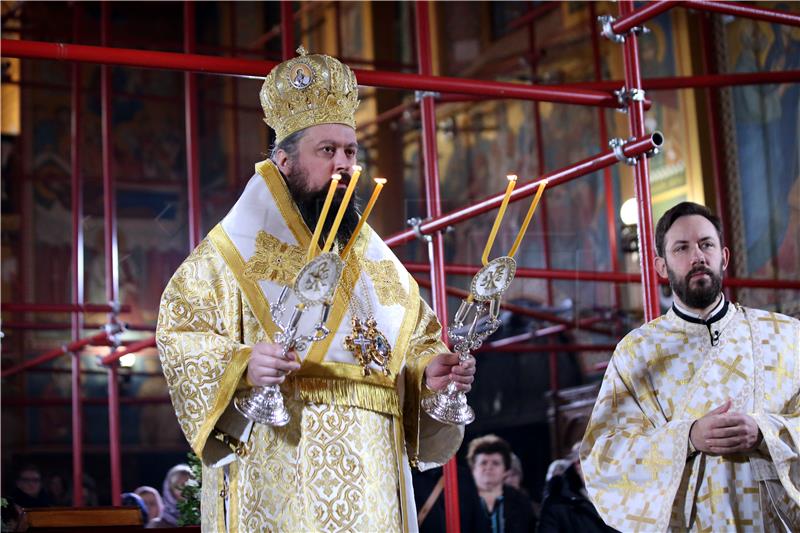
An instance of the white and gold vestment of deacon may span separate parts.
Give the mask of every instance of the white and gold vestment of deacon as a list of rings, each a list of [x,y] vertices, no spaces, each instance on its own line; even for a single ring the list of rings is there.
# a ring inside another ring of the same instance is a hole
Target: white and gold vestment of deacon
[[[726,303],[720,319],[709,326],[680,318],[674,309],[628,334],[617,346],[606,372],[581,449],[581,463],[589,496],[607,524],[621,531],[800,531],[800,321],[783,315]],[[734,403],[729,410],[750,414],[764,436],[759,448],[752,453],[723,456],[689,453],[689,431],[693,422],[729,399]]]
[[[420,410],[425,367],[437,353],[448,351],[440,339],[441,327],[431,309],[419,296],[417,284],[380,238],[365,224],[347,260],[327,324],[332,334],[298,354],[303,364],[281,387],[292,420],[284,428],[251,423],[235,410],[232,400],[236,392],[246,386],[245,374],[252,345],[273,340],[277,330],[268,306],[304,265],[311,235],[274,164],[269,160],[256,164],[256,172],[233,208],[181,265],[163,293],[157,332],[159,353],[176,415],[191,447],[203,460],[202,499],[202,527],[204,531],[256,532],[261,531],[415,531],[417,526],[409,463],[423,467],[443,464],[459,449],[464,427],[442,425]],[[342,345],[349,333],[351,315],[367,309],[393,349],[387,377],[376,365],[366,377],[356,357]],[[311,332],[320,312],[316,307],[304,314],[298,330]],[[286,305],[290,311],[297,302],[292,295]]]

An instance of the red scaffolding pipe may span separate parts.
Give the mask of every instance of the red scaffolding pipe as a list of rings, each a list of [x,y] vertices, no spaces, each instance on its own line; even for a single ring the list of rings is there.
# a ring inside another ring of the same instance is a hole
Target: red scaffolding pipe
[[[542,269],[518,267],[515,272],[515,278],[557,279],[561,280],[624,283],[641,283],[640,274],[620,272],[590,271],[555,269]],[[725,277],[722,285],[729,287],[742,287],[772,289],[800,290],[800,280],[784,280],[741,278],[733,278]],[[447,274],[454,275],[473,276],[481,267],[477,265],[449,264],[444,267]],[[409,272],[426,272],[430,270],[429,266],[423,263],[408,262],[403,264]],[[667,285],[669,280],[658,278],[659,284]]]
[[[65,406],[71,404],[68,398],[49,397],[39,398],[27,398],[3,399],[3,406],[24,407],[38,407]],[[153,404],[169,404],[171,401],[169,396],[163,396],[161,397],[129,397],[121,398],[119,403],[130,405]],[[83,399],[84,405],[97,405],[108,406],[108,398],[96,397]]]
[[[638,207],[638,221],[639,253],[642,282],[644,317],[646,323],[660,315],[657,279],[654,264],[654,251],[652,211],[649,175],[649,164],[646,157],[641,157],[636,160],[634,168],[635,189]],[[623,44],[623,54],[625,78],[625,87],[627,91],[642,90],[641,77],[637,37],[635,33],[630,33]],[[643,102],[632,97],[629,103],[628,112],[630,131],[633,137],[640,138],[645,134]],[[622,0],[619,5],[620,15],[624,16],[633,10],[633,0]]]
[[[112,305],[118,302],[119,284],[116,200],[112,168],[113,147],[112,128],[112,113],[110,65],[101,65],[101,72],[102,159],[103,163],[103,191],[105,215],[104,220],[106,279],[106,297]],[[112,366],[109,370],[108,383],[108,410],[112,505],[121,505],[121,472],[119,402],[119,394],[116,368]],[[101,44],[106,45],[110,37],[109,18],[110,5],[104,1],[101,5]],[[108,315],[110,324],[116,323],[117,319],[115,312]]]
[[[34,312],[57,313],[89,313],[114,312],[114,306],[102,304],[87,304],[83,303],[75,304],[55,304],[33,303],[3,303],[0,308],[4,312]],[[131,310],[130,305],[121,305],[118,310],[123,313]]]
[[[510,196],[510,202],[516,202],[534,194],[540,183],[544,180],[548,180],[548,189],[552,187],[591,173],[619,162],[613,152],[609,150],[583,160],[567,167],[548,173],[537,180],[533,180],[518,186]],[[447,227],[479,215],[499,207],[504,194],[500,193],[489,197],[475,203],[425,221],[420,225],[419,229],[423,235],[433,234]],[[663,143],[663,136],[657,132],[651,135],[639,137],[625,144],[622,151],[626,157],[637,157],[650,151]],[[412,228],[395,234],[385,239],[387,246],[394,247],[406,243],[417,237],[416,233]]]
[[[793,26],[800,26],[800,15],[796,15],[791,13],[756,7],[742,3],[704,0],[683,0],[680,2],[685,7],[701,11],[711,11],[735,16]]]
[[[292,11],[292,2],[284,0],[280,2],[280,8],[281,22],[280,26],[281,42],[282,60],[287,60],[295,56],[294,43],[294,15]],[[265,70],[264,75],[267,74]]]
[[[197,90],[196,74],[189,72],[184,72],[185,113],[186,159],[187,176],[189,245],[191,251],[200,243],[201,235],[200,187],[198,143]],[[183,23],[184,51],[188,54],[193,53],[195,48],[195,5],[193,1],[188,1],[183,4]]]
[[[428,218],[435,218],[441,216],[441,199],[439,185],[438,154],[436,135],[435,101],[432,94],[422,95],[420,102],[420,111],[422,123],[422,144],[426,207]],[[446,284],[444,269],[444,247],[442,234],[435,234],[428,242],[429,259],[431,263],[431,291],[435,311],[442,325],[449,323],[445,289]],[[427,0],[416,1],[416,37],[419,69],[421,74],[430,78],[432,73],[431,42],[429,14],[430,7]],[[456,460],[453,456],[443,467],[446,529],[447,533],[460,533],[460,523],[458,484]],[[447,343],[447,327],[442,327],[442,339]],[[361,83],[369,83],[358,74]]]
[[[6,369],[1,370],[0,377],[7,378],[28,369],[53,360],[68,352],[74,352],[86,346],[108,341],[107,333],[104,331],[89,337],[71,342],[61,347],[51,350],[24,362]]]
[[[609,253],[611,260],[611,270],[616,272],[620,270],[618,254],[618,243],[616,217],[616,206],[611,167],[606,167],[603,171],[603,178],[605,202],[606,229],[609,242]],[[595,2],[589,2],[589,22],[592,46],[594,81],[602,81],[602,72],[600,52],[600,38],[598,28]],[[606,122],[606,112],[601,108],[597,110],[598,116],[598,128],[599,146],[604,146],[608,138],[608,130]],[[618,307],[621,300],[619,286],[614,286],[614,302]]]
[[[621,16],[610,26],[615,34],[623,34],[637,26],[641,26],[643,23],[668,10],[680,4],[672,1],[655,1],[647,4],[640,9],[632,12],[625,16]],[[589,15],[593,23],[596,19],[596,17]]]
[[[12,57],[89,62],[99,64],[200,72],[205,73],[264,77],[277,63],[273,61],[236,59],[224,57],[139,50],[94,46],[1,39],[0,44],[3,57]],[[491,96],[505,98],[618,108],[619,104],[615,95],[605,92],[581,88],[565,89],[546,86],[395,72],[353,69],[361,85],[377,87]]]
[[[476,351],[479,353],[492,352],[526,352],[531,353],[556,352],[608,351],[613,352],[616,348],[616,344],[560,344],[556,343],[552,344],[535,344],[531,343],[521,344],[511,344],[498,346],[494,346],[490,343],[484,345]]]
[[[82,181],[81,170],[81,133],[82,129],[81,80],[80,64],[74,62],[71,66],[72,89],[71,94],[71,163],[72,230],[71,279],[73,305],[80,306],[84,305],[84,249]],[[81,357],[78,353],[72,355],[71,366],[72,449],[73,491],[73,506],[83,506],[82,482],[83,478],[83,416],[81,392]],[[83,315],[79,312],[73,312],[71,319],[72,341],[78,341],[83,327]],[[79,40],[79,32],[82,9],[81,4],[76,4],[73,11],[73,36],[75,41]]]

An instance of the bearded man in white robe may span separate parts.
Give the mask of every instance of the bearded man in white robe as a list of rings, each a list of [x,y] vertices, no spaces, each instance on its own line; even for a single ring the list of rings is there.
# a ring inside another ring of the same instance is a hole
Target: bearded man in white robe
[[[588,492],[605,523],[622,531],[798,531],[800,524],[800,322],[782,314],[743,307],[728,301],[722,292],[722,275],[728,264],[729,250],[723,246],[720,221],[706,207],[685,201],[666,212],[656,225],[656,269],[660,276],[668,278],[674,295],[673,306],[666,314],[629,333],[618,345],[607,369],[581,448],[581,463]]]
[[[203,463],[201,512],[203,530],[216,532],[297,531],[413,531],[418,529],[409,467],[441,466],[460,446],[464,427],[437,423],[420,409],[422,397],[444,388],[452,379],[461,390],[469,390],[474,374],[474,360],[459,364],[458,356],[447,351],[436,316],[420,297],[417,284],[381,239],[366,224],[356,235],[357,211],[348,206],[332,250],[340,255],[353,236],[326,324],[331,334],[306,348],[284,352],[276,342],[278,330],[271,306],[307,261],[307,250],[319,251],[311,238],[333,173],[341,174],[341,186],[347,185],[358,152],[354,115],[358,105],[357,82],[351,70],[333,57],[302,54],[275,67],[266,78],[260,95],[267,122],[276,132],[276,146],[270,159],[259,163],[236,204],[177,270],[162,296],[157,335],[160,356],[175,411],[186,438]],[[281,427],[252,422],[238,412],[234,400],[254,387],[279,385],[291,420]],[[304,313],[297,328],[304,334],[312,333],[319,310]],[[365,343],[376,344],[380,340],[380,358],[364,358]],[[331,211],[336,214],[345,190],[336,191]],[[285,307],[292,310],[299,301],[291,294]],[[328,217],[321,236],[328,235],[333,216]],[[363,327],[376,336],[364,337]]]

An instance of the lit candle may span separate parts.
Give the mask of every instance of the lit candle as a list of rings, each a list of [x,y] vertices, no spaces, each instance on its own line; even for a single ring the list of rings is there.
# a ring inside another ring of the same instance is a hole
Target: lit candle
[[[383,178],[373,178],[376,185],[362,215],[359,220],[355,229],[341,255],[343,259],[347,257],[347,255],[354,244],[357,237],[363,225],[366,221],[381,191],[387,180]]]
[[[516,184],[517,176],[515,175],[508,175],[507,178],[509,182],[503,199],[484,249],[482,257],[482,262],[484,266],[488,264],[488,257],[496,236],[501,221],[504,216],[511,194]]]
[[[341,178],[341,174],[333,174],[331,177],[331,182],[324,202],[322,211],[316,225],[307,253],[307,262],[312,260],[316,255],[317,244],[323,228],[325,220],[338,184]]]
[[[525,233],[539,202],[545,188],[549,180],[545,179],[539,183],[539,185],[535,196],[530,206],[519,232],[508,254],[509,257],[513,257],[517,251]]]
[[[323,253],[328,252],[331,250],[337,232],[347,206],[356,186],[358,180],[360,176],[362,169],[359,165],[353,165],[353,169],[354,171],[345,192],[344,196],[329,233],[323,249]]]

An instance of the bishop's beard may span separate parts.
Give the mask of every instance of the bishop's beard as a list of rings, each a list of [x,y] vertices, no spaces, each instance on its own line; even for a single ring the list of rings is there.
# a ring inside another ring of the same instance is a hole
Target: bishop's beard
[[[302,168],[298,164],[294,164],[285,181],[292,197],[307,227],[313,232],[317,225],[327,193],[327,187],[317,191],[311,191],[307,188],[308,174],[306,170]],[[344,247],[351,237],[359,220],[358,198],[354,193],[347,207],[338,229],[335,241],[340,247]],[[320,246],[327,241],[328,235],[345,193],[344,189],[337,189],[335,193],[324,224],[321,239]],[[343,178],[350,180],[344,173]]]

